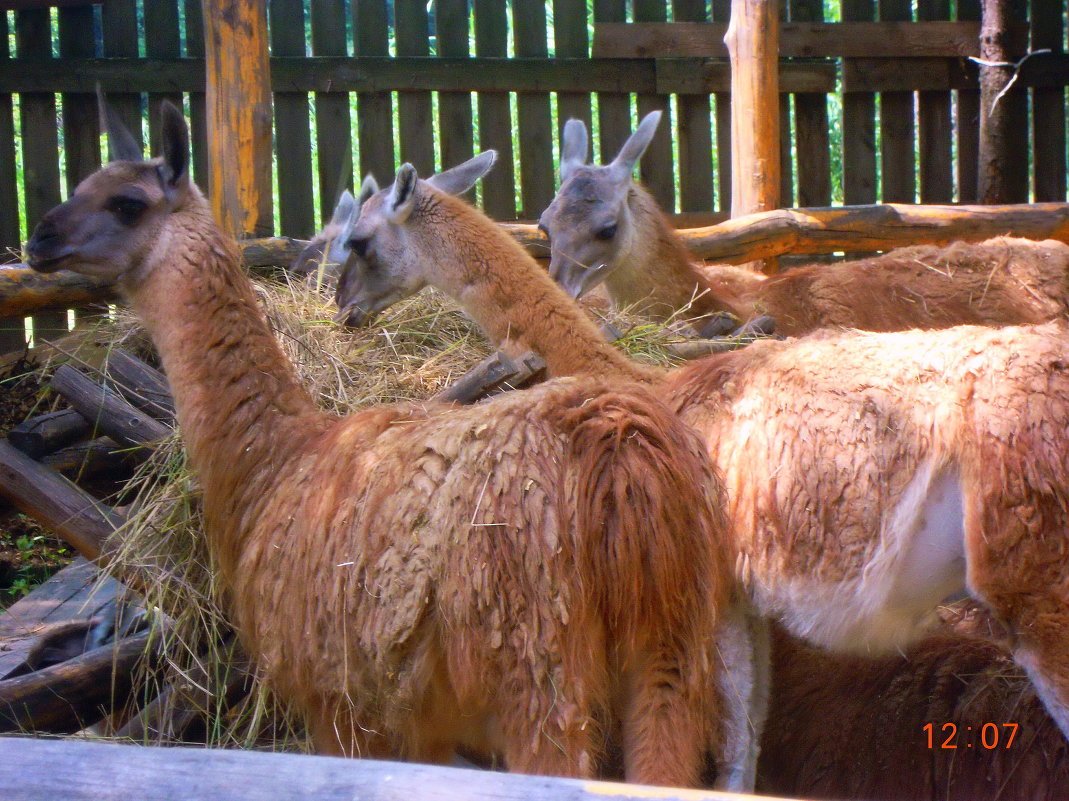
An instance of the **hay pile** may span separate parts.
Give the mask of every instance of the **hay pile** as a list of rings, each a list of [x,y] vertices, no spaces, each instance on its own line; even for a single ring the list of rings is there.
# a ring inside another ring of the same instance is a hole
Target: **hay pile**
[[[117,576],[137,575],[149,589],[142,602],[153,614],[166,654],[166,670],[146,680],[147,689],[134,705],[145,705],[170,685],[178,688],[156,725],[165,737],[139,731],[133,735],[143,743],[173,738],[214,746],[300,750],[306,747],[299,721],[286,714],[257,680],[243,683],[241,670],[228,657],[227,643],[230,631],[222,611],[224,602],[202,533],[197,482],[185,459],[178,435],[163,444],[124,490],[129,522],[119,533],[122,543],[118,559],[110,571]],[[256,291],[288,357],[296,364],[299,376],[323,409],[344,414],[368,405],[427,398],[448,386],[491,351],[478,329],[449,299],[430,291],[395,306],[368,329],[354,331],[340,328],[331,321],[334,310],[325,297],[296,280],[287,283],[255,282]],[[102,352],[115,345],[128,349],[153,364],[156,360],[150,341],[133,314],[115,307],[110,316],[92,328],[69,358],[84,364],[100,364]],[[626,334],[620,345],[647,362],[668,363],[664,345],[677,337],[666,327],[634,324],[633,318],[613,313],[608,321]],[[190,727],[178,726],[183,707],[198,707],[201,722]],[[243,698],[232,706],[225,699],[228,693]],[[112,735],[122,727],[122,718],[104,735]]]

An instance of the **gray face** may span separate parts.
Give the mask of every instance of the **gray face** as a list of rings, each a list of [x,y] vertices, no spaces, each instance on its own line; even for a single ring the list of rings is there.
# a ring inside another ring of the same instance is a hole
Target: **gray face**
[[[399,301],[416,294],[433,281],[437,260],[435,244],[450,235],[448,222],[420,213],[421,205],[431,200],[435,189],[456,195],[465,192],[492,167],[496,156],[495,151],[486,151],[475,158],[423,181],[409,163],[401,166],[392,186],[381,191],[371,192],[358,205],[357,216],[345,241],[346,256],[336,291],[336,303],[339,310],[334,321],[348,326],[357,327],[369,324],[376,315]]]
[[[604,280],[611,272],[630,238],[631,221],[627,202],[632,185],[632,171],[656,131],[661,112],[655,111],[646,116],[611,163],[603,166],[587,165],[588,139],[585,125],[579,120],[568,120],[562,138],[561,187],[553,201],[541,216],[538,227],[549,237],[551,253],[550,273],[572,297],[577,298]]]
[[[136,269],[157,246],[167,216],[182,202],[190,188],[188,172],[188,128],[180,112],[168,103],[164,103],[161,135],[165,156],[148,162],[142,161],[139,150],[121,145],[133,141],[128,132],[112,130],[117,123],[110,111],[106,112],[113,153],[132,160],[113,161],[88,177],[78,186],[70,199],[49,211],[38,224],[26,247],[28,262],[35,270],[48,273],[61,269],[69,269],[86,275],[115,280]]]

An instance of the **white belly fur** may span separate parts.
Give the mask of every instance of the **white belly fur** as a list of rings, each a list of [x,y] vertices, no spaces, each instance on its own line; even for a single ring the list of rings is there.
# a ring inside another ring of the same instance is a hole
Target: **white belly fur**
[[[936,622],[936,607],[949,596],[965,588],[966,567],[962,489],[958,467],[922,464],[893,511],[885,517],[878,546],[868,564],[855,575],[836,583],[817,582],[800,577],[753,586],[754,600],[763,612],[779,619],[795,634],[830,649],[874,654],[903,648],[927,632]]]

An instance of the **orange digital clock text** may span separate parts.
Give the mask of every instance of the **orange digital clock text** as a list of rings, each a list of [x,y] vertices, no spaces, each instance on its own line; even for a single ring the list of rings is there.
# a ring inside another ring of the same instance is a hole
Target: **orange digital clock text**
[[[971,726],[965,727],[961,743],[958,742],[959,728],[956,723],[943,723],[939,730],[943,736],[941,744],[939,741],[940,737],[936,735],[936,725],[932,723],[925,724],[921,729],[926,733],[928,748],[955,749],[959,747],[971,748],[977,745],[988,750],[994,750],[1001,747],[1007,749],[1012,746],[1018,729],[1018,723],[984,723],[976,733]],[[978,743],[973,741],[979,735]]]

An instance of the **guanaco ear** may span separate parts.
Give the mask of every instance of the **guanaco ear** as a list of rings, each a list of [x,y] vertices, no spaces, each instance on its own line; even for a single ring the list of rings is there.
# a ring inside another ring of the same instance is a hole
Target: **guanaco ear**
[[[109,149],[109,158],[113,161],[143,161],[143,153],[141,147],[114,110],[107,103],[99,82],[96,86],[98,103],[99,117],[102,129],[107,134]]]
[[[659,109],[646,115],[635,130],[622,147],[619,153],[610,166],[619,168],[625,176],[630,176],[634,167],[638,162],[654,136],[662,114]]]
[[[351,192],[347,189],[344,189],[334,209],[330,223],[332,225],[342,226],[350,220],[356,208],[356,200]]]
[[[428,178],[428,183],[445,192],[452,195],[460,195],[467,191],[492,168],[497,156],[496,151],[491,149],[483,152],[469,160]]]
[[[397,171],[394,183],[386,202],[386,213],[387,219],[396,224],[401,224],[406,221],[414,206],[416,198],[418,185],[418,176],[414,167],[409,163],[404,163]]]
[[[572,173],[577,168],[583,166],[587,162],[589,150],[588,133],[585,124],[580,120],[572,118],[567,121],[564,127],[562,135],[560,175],[562,184]]]
[[[188,127],[182,112],[165,99],[161,105],[161,138],[163,149],[163,163],[160,169],[165,186],[177,188],[188,183],[189,179],[188,171],[190,144]]]
[[[373,175],[369,173],[365,177],[361,185],[355,204],[357,214],[366,201],[379,192],[379,187]],[[357,216],[354,213],[353,217]]]

